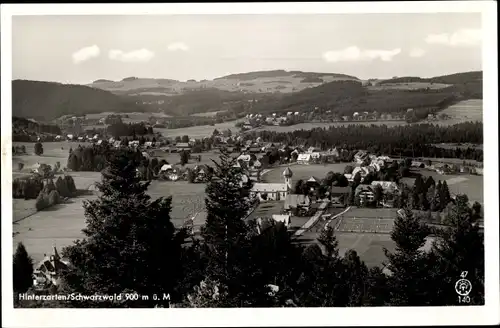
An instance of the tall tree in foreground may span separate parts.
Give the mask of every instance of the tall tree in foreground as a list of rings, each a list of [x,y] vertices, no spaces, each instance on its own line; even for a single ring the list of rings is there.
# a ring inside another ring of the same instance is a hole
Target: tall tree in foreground
[[[412,210],[408,207],[401,211],[395,223],[391,236],[396,245],[395,252],[392,253],[385,249],[384,250],[388,259],[388,263],[387,267],[391,273],[388,283],[390,294],[390,304],[398,306],[422,306],[428,304],[431,300],[428,294],[429,287],[426,280],[428,277],[428,266],[426,265],[427,255],[421,248],[425,245],[428,229],[417,216],[414,216]]]
[[[108,295],[124,293],[135,293],[149,296],[149,300],[142,299],[130,301],[124,299],[122,303],[114,304],[110,302],[97,304],[96,306],[142,307],[165,306],[162,300],[163,293],[168,294],[175,300],[175,289],[179,276],[179,260],[183,231],[176,234],[170,218],[171,198],[162,198],[152,201],[146,192],[150,182],[142,182],[136,175],[136,169],[140,160],[133,151],[122,150],[113,153],[109,158],[106,169],[102,173],[102,182],[96,184],[100,194],[98,200],[84,201],[84,207],[87,226],[83,231],[85,238],[64,249],[63,253],[71,262],[73,269],[64,278],[67,288],[73,292],[91,295],[95,293]],[[82,307],[92,306],[92,301],[78,305]],[[153,298],[154,293],[158,295],[159,301]]]
[[[25,293],[33,284],[33,262],[32,258],[28,255],[27,251],[23,243],[18,243],[16,251],[13,257],[13,280],[14,300],[18,300],[18,293]]]
[[[207,212],[206,224],[202,229],[202,234],[209,263],[206,271],[212,280],[220,282],[220,289],[228,288],[231,296],[231,289],[239,290],[238,279],[233,278],[239,274],[241,261],[244,261],[247,241],[247,227],[244,220],[251,206],[247,198],[247,192],[241,185],[241,179],[242,175],[241,168],[235,167],[236,159],[231,157],[227,152],[223,152],[220,157],[220,162],[213,161],[215,166],[212,179],[207,183],[205,203]]]
[[[435,294],[436,305],[484,305],[484,241],[477,222],[479,218],[477,214],[477,204],[475,209],[469,207],[467,196],[463,195],[459,195],[456,199],[456,204],[452,206],[447,215],[447,227],[438,231],[438,237],[433,246],[432,252],[437,256]],[[471,282],[472,288],[469,295],[467,295],[470,299],[463,298],[459,301],[455,288],[456,283],[464,272],[466,272],[465,278]]]

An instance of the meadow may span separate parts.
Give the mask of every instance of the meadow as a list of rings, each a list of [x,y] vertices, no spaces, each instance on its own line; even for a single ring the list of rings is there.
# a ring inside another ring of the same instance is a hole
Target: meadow
[[[175,129],[161,128],[155,128],[154,131],[162,133],[163,136],[168,137],[174,138],[178,136],[183,137],[181,136],[187,135],[191,138],[199,138],[210,137],[215,129],[219,131],[230,130],[234,133],[236,133],[240,130],[234,125],[237,123],[244,120],[243,119],[236,120],[210,125],[205,125],[188,127]]]
[[[301,123],[289,126],[262,126],[252,130],[253,131],[272,131],[280,133],[286,132],[290,132],[298,130],[311,130],[315,128],[321,128],[338,127],[352,125],[363,125],[367,126],[376,125],[386,125],[389,127],[391,127],[403,125],[407,125],[406,121],[397,121],[393,120],[389,121],[386,120],[382,121],[371,121],[349,122],[335,122],[325,123],[321,122],[313,123]]]
[[[446,84],[437,83],[423,82],[412,82],[410,83],[395,83],[377,84],[372,86],[368,86],[367,89],[375,91],[395,89],[402,90],[416,90],[429,88],[429,89],[433,90],[445,88],[452,85]]]
[[[471,99],[469,100],[462,101],[445,109],[439,112],[450,116],[450,119],[438,121],[436,122],[443,125],[451,125],[469,121],[476,121],[483,122],[483,99]]]
[[[436,172],[428,170],[423,169],[419,169],[415,172],[421,173],[421,174],[426,177],[431,175],[436,182],[436,184],[438,180],[447,181],[447,183],[451,194],[466,194],[471,202],[476,201],[484,205],[484,197],[483,176],[471,175],[466,174],[448,175],[441,175]],[[414,178],[403,178],[402,181],[413,187],[414,182]]]

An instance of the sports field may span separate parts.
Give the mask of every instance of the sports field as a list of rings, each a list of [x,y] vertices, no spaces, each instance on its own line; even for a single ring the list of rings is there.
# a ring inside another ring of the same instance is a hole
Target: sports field
[[[341,232],[366,233],[385,233],[387,234],[391,232],[394,226],[394,219],[380,218],[341,218],[337,224],[334,230]]]
[[[441,124],[450,125],[468,121],[476,121],[483,122],[483,99],[470,99],[458,103],[447,108],[440,112],[447,115],[451,118],[447,120],[438,121],[437,123]]]

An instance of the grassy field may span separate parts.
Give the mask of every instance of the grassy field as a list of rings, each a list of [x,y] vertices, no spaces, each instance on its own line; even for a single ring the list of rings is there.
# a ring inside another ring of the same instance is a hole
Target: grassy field
[[[373,91],[382,90],[398,89],[401,90],[413,90],[424,89],[428,88],[432,90],[440,89],[445,88],[451,86],[447,84],[434,83],[424,82],[412,82],[410,83],[390,83],[378,85],[370,86],[366,87],[370,90],[375,90]]]
[[[471,99],[469,100],[462,101],[443,110],[441,113],[445,114],[451,117],[451,118],[447,120],[439,121],[436,123],[450,125],[468,121],[483,121],[483,99]]]
[[[214,124],[213,126],[209,125],[195,126],[184,128],[175,129],[159,128],[155,128],[155,132],[160,132],[163,136],[168,137],[174,137],[187,135],[191,138],[199,138],[208,137],[213,134],[214,129],[221,131],[229,129],[234,133],[238,132],[239,129],[235,127],[235,124],[240,121],[244,121],[242,119],[221,123]]]
[[[213,117],[217,115],[219,113],[223,113],[228,111],[224,110],[221,110],[223,111],[216,111],[203,113],[199,113],[191,114],[191,116],[200,117]]]
[[[111,114],[116,115],[126,115],[129,117],[127,118],[122,118],[125,123],[135,122],[148,121],[149,117],[154,116],[152,117],[159,118],[167,118],[172,116],[163,113],[153,112],[147,112],[143,113],[139,112],[125,113],[120,113],[102,112],[104,113],[88,114],[86,116],[87,119],[98,119],[105,118],[109,115]]]
[[[477,201],[482,204],[484,203],[483,188],[483,176],[469,175],[461,174],[463,175],[442,175],[437,173],[433,171],[421,169],[420,169],[414,171],[420,173],[424,176],[432,176],[436,183],[439,180],[443,181],[447,181],[449,189],[452,194],[466,194],[471,202]],[[413,186],[414,182],[414,178],[403,178],[401,181]]]
[[[301,179],[308,179],[313,176],[319,179],[323,179],[327,173],[331,171],[335,173],[343,173],[345,168],[350,163],[338,163],[336,164],[322,164],[300,165],[296,164],[289,166],[293,173],[292,180],[295,182]],[[282,174],[284,167],[279,167],[281,168],[276,168],[269,172],[263,177],[263,181],[266,182],[279,183],[284,181]]]

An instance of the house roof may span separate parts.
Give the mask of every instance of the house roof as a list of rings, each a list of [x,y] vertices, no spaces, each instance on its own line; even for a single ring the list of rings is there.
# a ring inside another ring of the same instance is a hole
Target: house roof
[[[170,164],[165,164],[161,167],[160,171],[165,171],[171,169],[173,169],[173,166]]]
[[[190,148],[190,145],[187,143],[178,143],[177,142],[176,147],[185,148]]]
[[[355,192],[355,196],[356,195],[361,192],[365,191],[369,192],[373,192],[372,187],[368,185],[365,185],[361,184],[356,188]]]
[[[319,181],[318,179],[313,176],[312,176],[306,181],[309,182],[314,182],[315,183]]]
[[[311,157],[311,154],[299,154],[297,158],[297,161],[309,161]]]
[[[283,192],[287,191],[287,185],[283,183],[255,183],[252,188],[251,191],[256,192]]]
[[[288,224],[290,220],[290,215],[277,215],[273,214],[272,217],[272,219],[278,222],[282,222],[286,224]]]
[[[283,176],[286,177],[292,177],[293,175],[293,173],[289,167],[288,168],[287,166],[283,172]]]
[[[285,201],[284,207],[287,211],[291,208],[295,208],[299,205],[305,206],[309,206],[310,204],[310,199],[308,196],[300,194],[290,194],[286,196]]]
[[[247,154],[243,154],[239,156],[238,155],[237,160],[242,160],[247,162],[251,160],[251,156]]]
[[[397,184],[395,182],[389,181],[374,181],[371,183],[371,187],[372,186],[380,185],[383,189],[384,190],[391,190],[389,189],[397,190],[398,188]]]

